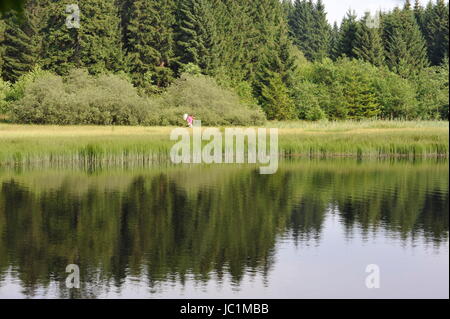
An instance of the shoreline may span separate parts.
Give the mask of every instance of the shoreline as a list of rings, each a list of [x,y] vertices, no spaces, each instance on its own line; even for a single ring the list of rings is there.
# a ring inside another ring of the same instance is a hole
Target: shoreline
[[[0,166],[70,163],[83,163],[87,164],[104,163],[113,163],[121,165],[128,163],[156,163],[170,160],[169,153],[171,148],[176,142],[170,140],[170,132],[175,127],[76,126],[32,125],[0,124]],[[270,122],[265,126],[279,128],[279,148],[280,158],[302,157],[321,158],[405,158],[409,159],[424,158],[449,158],[449,129],[448,122],[438,121],[434,122],[368,121],[366,122],[331,122],[327,123],[287,122]]]

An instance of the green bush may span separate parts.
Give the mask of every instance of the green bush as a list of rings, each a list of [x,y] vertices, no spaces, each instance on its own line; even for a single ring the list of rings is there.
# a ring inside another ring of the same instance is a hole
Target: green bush
[[[243,104],[238,95],[231,91],[220,87],[213,78],[201,75],[192,75],[184,74],[171,85],[164,94],[159,97],[155,97],[150,101],[152,113],[148,115],[146,123],[152,125],[185,125],[183,118],[184,113],[192,114],[205,125],[212,126],[239,125],[259,125],[265,123],[265,117],[263,112],[258,106]]]
[[[4,114],[8,113],[9,109],[9,102],[7,101],[7,97],[11,89],[11,84],[8,82],[0,78],[0,114]]]
[[[449,105],[449,66],[448,61],[441,66],[437,66],[426,68],[419,74],[415,80],[415,82],[417,93],[418,106],[417,110],[419,118],[432,120],[437,119],[448,119]]]
[[[114,75],[101,75],[97,77],[91,76],[84,70],[76,69],[71,71],[66,78],[50,74],[46,74],[37,78],[25,88],[23,98],[13,103],[12,114],[14,121],[22,123],[59,124],[137,125],[142,123],[149,111],[146,99],[139,97],[135,88],[122,77]]]
[[[31,80],[24,81],[23,96],[12,104],[12,120],[21,123],[54,124],[139,125],[186,125],[182,115],[186,113],[193,114],[206,125],[254,125],[264,123],[265,119],[263,114],[259,107],[242,104],[237,95],[218,86],[213,79],[205,76],[198,76],[186,75],[181,77],[161,95],[149,98],[140,96],[137,90],[124,75],[108,75],[90,76],[87,71],[80,69],[73,69],[65,78],[48,73],[42,73]]]
[[[53,73],[43,70],[38,66],[34,68],[34,69],[20,77],[12,86],[7,95],[6,98],[7,101],[16,101],[21,99],[24,95],[26,87],[33,83],[37,79],[45,76],[49,76]]]
[[[417,101],[415,97],[416,92],[413,83],[386,69],[378,70],[372,74],[371,83],[378,102],[381,106],[381,111],[380,118],[385,119],[412,119],[417,118],[416,107],[417,109]]]
[[[294,99],[297,103],[297,113],[300,119],[305,120],[312,121],[316,121],[321,120],[326,118],[327,116],[320,106],[319,98],[317,93],[315,93],[319,91],[318,85],[307,81],[303,81],[298,83],[294,91],[295,94]]]
[[[312,120],[324,113],[328,119],[354,119],[371,118],[396,119],[418,118],[417,107],[416,90],[413,83],[385,69],[376,67],[366,62],[353,59],[341,58],[334,62],[328,59],[321,62],[305,64],[300,70],[296,87],[292,90],[300,119]]]

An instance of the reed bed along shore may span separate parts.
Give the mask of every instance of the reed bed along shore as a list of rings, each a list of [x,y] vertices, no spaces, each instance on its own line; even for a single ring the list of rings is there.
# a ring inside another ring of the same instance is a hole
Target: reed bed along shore
[[[137,163],[141,164],[168,161],[170,149],[174,143],[169,138],[172,127],[77,126],[24,125],[0,124],[0,165],[64,164],[85,165],[100,163],[118,165]],[[449,122],[370,121],[362,122],[320,122],[316,123],[300,122],[270,122],[265,126],[279,128],[279,151],[282,156],[323,157],[406,157],[410,158],[425,157],[449,157]]]

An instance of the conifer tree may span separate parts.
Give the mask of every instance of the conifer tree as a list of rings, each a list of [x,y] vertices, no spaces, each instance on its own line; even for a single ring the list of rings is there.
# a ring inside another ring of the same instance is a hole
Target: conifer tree
[[[283,82],[281,74],[276,73],[271,73],[268,82],[262,89],[261,96],[264,101],[262,105],[263,109],[266,113],[268,120],[291,120],[296,117],[295,110],[295,106],[293,101],[288,90]]]
[[[178,29],[177,40],[178,54],[180,58],[180,63],[185,64],[192,63],[200,66],[204,73],[213,75],[219,64],[218,55],[219,42],[217,26],[215,19],[213,2],[206,0],[180,0],[178,12]]]
[[[174,4],[172,0],[147,1],[148,0],[134,0],[129,11],[129,19],[126,28],[125,40],[127,44],[125,50],[130,72],[136,85],[142,87],[151,83],[145,83],[147,78],[151,78],[153,84],[159,87],[164,87],[168,85],[172,78],[172,70],[169,68],[174,59],[174,42],[173,25],[175,21],[174,10]]]
[[[117,71],[123,69],[123,57],[121,43],[121,35],[119,11],[117,6],[115,0],[86,0],[78,2],[80,13],[80,28],[69,28],[66,24],[68,14],[66,10],[67,5],[73,4],[73,0],[62,0],[57,2],[53,2],[48,6],[49,10],[49,16],[47,25],[44,31],[45,35],[44,44],[44,66],[47,68],[60,74],[65,74],[72,67],[84,67],[94,74],[110,71]]]
[[[286,21],[290,21],[289,20],[292,15],[294,10],[294,6],[292,0],[283,0],[281,1],[282,5],[285,15],[285,17]]]
[[[315,22],[314,27],[314,31],[312,35],[313,55],[313,61],[319,61],[327,57],[328,57],[330,49],[331,33],[331,29],[326,16],[327,16],[324,5],[322,0],[317,0],[314,10],[314,20]]]
[[[352,74],[348,80],[346,87],[345,94],[345,98],[347,103],[348,111],[348,118],[352,119],[375,118],[380,112],[380,106],[377,102],[375,94],[371,90],[367,82]]]
[[[328,56],[330,49],[330,42],[331,30],[326,17],[325,7],[324,6],[322,0],[318,0],[315,5],[312,0],[296,0],[291,14],[289,20],[290,31],[294,42],[304,54],[306,58],[312,61],[320,60]]]
[[[339,55],[339,35],[340,37],[339,28],[337,22],[334,22],[330,35],[330,50],[329,55],[331,59],[335,60]]]
[[[385,44],[387,63],[391,70],[404,77],[409,77],[417,73],[429,64],[426,49],[426,45],[415,18],[413,11],[407,7],[402,10],[397,8],[392,12],[386,15],[383,19],[383,40]]]
[[[427,42],[428,54],[430,60],[433,65],[438,65],[442,63],[449,53],[449,10],[448,3],[446,4],[444,0],[438,0],[434,5],[428,4],[424,19],[424,34]]]
[[[370,13],[366,13],[365,17],[359,22],[359,26],[357,30],[356,37],[354,44],[353,52],[356,57],[363,60],[371,63],[376,66],[382,66],[384,63],[384,49],[380,29],[374,26],[369,26]]]
[[[424,34],[425,32],[425,20],[424,22],[425,14],[424,9],[420,2],[420,0],[415,0],[414,7],[414,15],[417,22],[422,33]]]
[[[313,60],[314,56],[314,52],[312,46],[312,37],[314,25],[314,7],[312,1],[300,0],[295,0],[294,4],[294,8],[291,16],[290,17],[289,24],[294,44],[298,46],[300,50],[304,53],[305,57],[310,60]]]
[[[6,25],[4,20],[2,16],[0,14],[0,77],[2,72],[3,67],[3,63],[4,45],[3,46],[4,39],[4,34]]]
[[[16,11],[10,11],[5,14],[5,26],[2,45],[3,57],[3,65],[2,74],[4,79],[11,81],[16,81],[19,77],[32,69],[39,62],[42,49],[42,35],[41,31],[46,18],[46,7],[49,1],[28,0],[24,6],[24,12],[21,17]]]
[[[292,103],[290,89],[293,85],[293,78],[296,67],[292,52],[292,44],[288,36],[288,27],[282,9],[280,2],[277,0],[261,0],[255,8],[254,15],[254,22],[259,21],[258,25],[260,38],[256,43],[260,44],[254,60],[257,63],[256,76],[253,80],[255,94],[269,118],[276,119],[283,119],[292,118],[294,107]],[[257,15],[258,12],[263,14]]]
[[[346,56],[350,58],[356,57],[355,54],[354,49],[359,26],[355,12],[348,11],[345,17],[342,22],[340,30],[339,41],[338,48],[339,56]]]

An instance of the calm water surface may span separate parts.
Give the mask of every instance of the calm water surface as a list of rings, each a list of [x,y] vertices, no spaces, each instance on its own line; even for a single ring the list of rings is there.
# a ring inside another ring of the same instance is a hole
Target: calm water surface
[[[407,162],[403,161],[304,160],[282,163],[277,174],[272,176],[259,176],[257,167],[235,166],[70,169],[66,168],[26,169],[0,169],[0,298],[353,298],[449,298],[449,177],[448,162],[436,161]],[[68,289],[65,285],[67,264],[76,264],[80,267],[81,289]],[[372,263],[380,268],[380,289],[366,288],[366,267]]]

